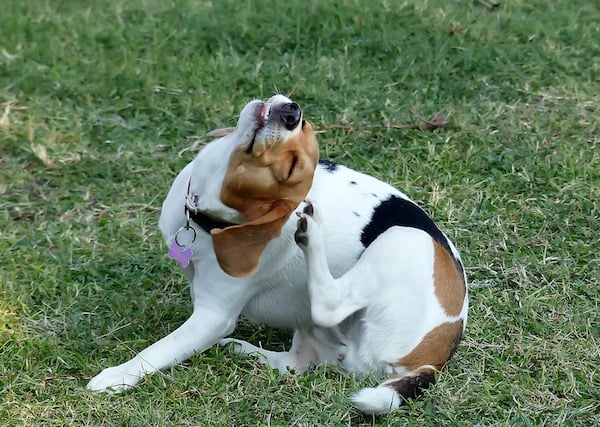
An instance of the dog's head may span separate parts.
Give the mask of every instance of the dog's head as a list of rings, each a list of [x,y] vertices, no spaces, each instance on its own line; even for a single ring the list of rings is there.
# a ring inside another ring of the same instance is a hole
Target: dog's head
[[[222,185],[220,197],[224,204],[238,211],[245,221],[241,224],[211,231],[216,255],[221,268],[227,273],[236,277],[248,276],[256,270],[260,256],[269,242],[280,234],[281,229],[294,209],[304,200],[312,184],[314,171],[319,158],[317,141],[312,126],[304,120],[299,106],[284,96],[277,95],[266,101],[252,101],[242,109],[236,128],[218,131],[234,142],[235,147],[228,161],[228,167]]]

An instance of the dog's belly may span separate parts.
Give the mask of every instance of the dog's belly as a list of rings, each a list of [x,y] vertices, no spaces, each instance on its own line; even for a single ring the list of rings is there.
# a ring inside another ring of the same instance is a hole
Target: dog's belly
[[[282,288],[271,288],[260,293],[247,303],[242,312],[244,316],[254,323],[264,323],[275,327],[296,328],[311,322],[310,305],[307,288],[306,286],[291,286],[283,280],[281,283]]]

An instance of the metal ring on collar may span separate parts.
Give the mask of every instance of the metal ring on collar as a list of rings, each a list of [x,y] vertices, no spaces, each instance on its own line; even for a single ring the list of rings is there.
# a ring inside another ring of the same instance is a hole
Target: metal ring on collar
[[[176,244],[180,247],[186,247],[180,243],[178,239],[180,234],[184,231],[186,231],[191,230],[193,234],[192,240],[191,240],[190,244],[194,242],[197,236],[196,230],[192,227],[189,225],[185,225],[178,230],[175,235],[175,240]]]

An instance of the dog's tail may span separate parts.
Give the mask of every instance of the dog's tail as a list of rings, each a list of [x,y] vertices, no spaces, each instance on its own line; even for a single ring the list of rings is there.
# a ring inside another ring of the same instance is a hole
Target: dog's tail
[[[351,397],[353,404],[362,412],[367,414],[380,415],[389,413],[397,409],[406,400],[415,398],[422,394],[425,389],[435,382],[435,375],[437,370],[434,366],[428,365],[424,365],[412,371],[407,372],[401,375],[392,377],[376,387],[372,388],[364,388]]]

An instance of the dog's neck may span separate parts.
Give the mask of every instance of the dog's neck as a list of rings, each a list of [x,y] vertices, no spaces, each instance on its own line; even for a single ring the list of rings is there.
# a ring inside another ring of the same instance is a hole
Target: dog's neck
[[[198,197],[194,196],[191,190],[191,177],[188,183],[188,188],[186,197],[185,212],[187,217],[206,232],[210,234],[213,229],[225,228],[231,226],[237,225],[237,224],[219,219],[217,219],[201,211],[197,204]]]

